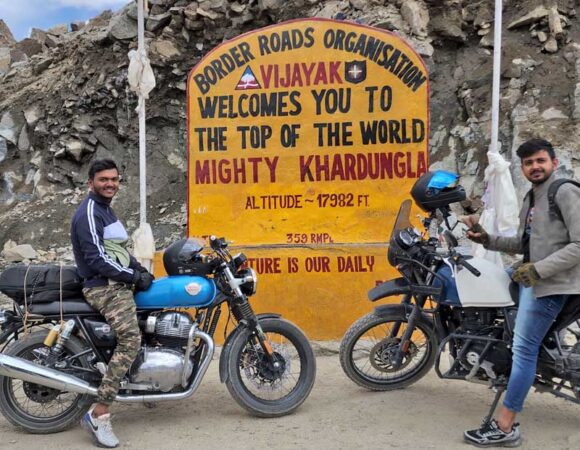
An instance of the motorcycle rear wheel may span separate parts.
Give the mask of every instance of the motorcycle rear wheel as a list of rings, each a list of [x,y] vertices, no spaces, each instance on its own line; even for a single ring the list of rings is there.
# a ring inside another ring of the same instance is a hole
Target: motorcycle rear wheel
[[[434,333],[429,325],[421,321],[416,326],[411,339],[411,343],[400,367],[396,369],[392,367],[391,359],[399,345],[401,337],[406,329],[407,319],[404,313],[393,312],[385,316],[379,316],[374,313],[367,314],[355,322],[346,333],[341,343],[339,352],[341,365],[346,375],[358,385],[367,389],[377,391],[385,391],[403,388],[414,383],[427,374],[433,365],[435,360],[437,345]],[[393,327],[396,323],[401,325],[397,333],[393,336]]]
[[[31,434],[49,434],[63,431],[78,423],[80,419],[89,408],[91,401],[89,396],[68,392],[64,392],[16,379],[0,376],[0,411],[9,422]],[[41,363],[48,349],[43,343],[49,331],[38,331],[16,341],[6,350],[5,354]],[[71,336],[67,342],[61,359],[80,353],[86,348],[78,338]],[[85,368],[89,367],[86,357],[82,357],[74,362]]]
[[[227,372],[226,385],[230,393],[237,403],[253,415],[260,417],[279,417],[292,413],[306,400],[314,384],[316,371],[316,360],[308,339],[298,327],[286,320],[269,318],[260,320],[260,325],[281,365],[277,373],[267,361],[265,354],[255,335],[247,327],[233,338],[227,359]]]

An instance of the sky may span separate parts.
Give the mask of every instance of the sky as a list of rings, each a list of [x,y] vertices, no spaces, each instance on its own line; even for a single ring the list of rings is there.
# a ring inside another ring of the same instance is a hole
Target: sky
[[[109,9],[116,11],[132,0],[0,0],[0,17],[9,27],[17,41],[21,40],[29,36],[31,28],[39,28],[45,30],[60,24],[70,24],[71,22],[87,20],[98,15],[104,10]]]

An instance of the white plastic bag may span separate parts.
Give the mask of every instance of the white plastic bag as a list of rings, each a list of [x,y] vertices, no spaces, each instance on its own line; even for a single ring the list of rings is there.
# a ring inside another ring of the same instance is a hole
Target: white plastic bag
[[[134,249],[133,254],[143,267],[152,272],[153,268],[153,260],[155,252],[155,244],[150,223],[142,223],[132,235],[132,239],[134,244]]]
[[[505,160],[499,153],[488,152],[488,156],[489,164],[485,171],[485,180],[488,187],[485,200],[489,204],[495,215],[495,225],[494,234],[498,234],[502,236],[514,236],[517,231],[519,223],[519,208],[515,189],[509,168],[511,164]]]
[[[503,236],[515,236],[519,225],[519,208],[516,194],[509,168],[511,164],[505,160],[499,153],[487,152],[489,164],[485,171],[486,192],[483,197],[485,208],[480,218],[479,222],[489,234]],[[504,267],[499,252],[486,250],[482,245],[473,244],[473,256],[484,258]]]

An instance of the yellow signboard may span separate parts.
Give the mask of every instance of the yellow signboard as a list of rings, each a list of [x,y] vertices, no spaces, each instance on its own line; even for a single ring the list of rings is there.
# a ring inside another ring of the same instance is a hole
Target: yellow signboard
[[[188,234],[192,236],[218,235],[227,237],[246,250],[252,265],[262,276],[258,299],[274,294],[282,276],[300,298],[284,297],[284,303],[291,310],[293,301],[303,305],[310,300],[318,303],[348,295],[349,300],[364,301],[370,282],[386,278],[387,266],[383,256],[390,228],[401,200],[407,197],[412,183],[428,168],[429,98],[428,75],[423,61],[404,40],[388,32],[348,22],[315,19],[292,21],[247,33],[219,46],[206,55],[191,72],[188,80]],[[327,337],[345,329],[342,322],[335,332],[323,333]]]

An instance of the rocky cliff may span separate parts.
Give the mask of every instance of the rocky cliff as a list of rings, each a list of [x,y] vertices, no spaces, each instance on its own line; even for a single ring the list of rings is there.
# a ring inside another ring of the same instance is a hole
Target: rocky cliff
[[[490,135],[494,0],[288,0],[200,0],[149,0],[150,11],[146,24],[146,37],[157,84],[147,104],[147,125],[149,218],[160,248],[184,233],[186,190],[186,82],[188,71],[216,44],[250,30],[294,18],[319,17],[349,20],[393,31],[408,40],[424,58],[431,76],[431,125],[430,148],[432,166],[460,172],[471,197],[481,196]],[[137,14],[134,2],[117,13],[105,12],[86,23],[65,24],[46,31],[33,29],[29,38],[16,43],[7,26],[0,19],[0,247],[31,243],[44,260],[69,258],[68,224],[75,207],[84,196],[88,165],[93,158],[113,156],[122,168],[124,185],[117,201],[130,231],[138,225],[138,122],[135,110],[137,100],[127,83],[128,52],[136,46]],[[562,171],[571,176],[580,176],[579,154],[576,148],[580,135],[580,29],[573,0],[505,0],[503,28],[500,136],[502,154],[511,161],[518,144],[534,135],[551,140],[559,151]],[[512,172],[522,194],[526,188],[515,163]]]

